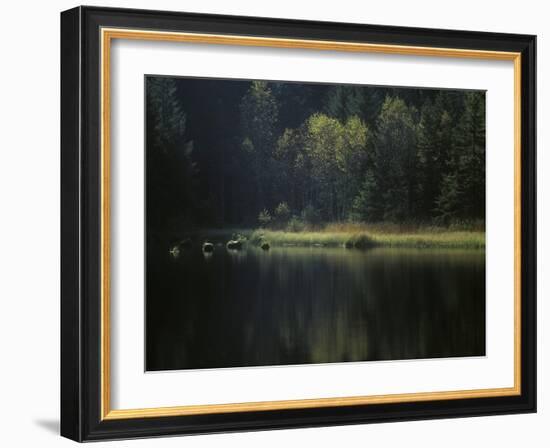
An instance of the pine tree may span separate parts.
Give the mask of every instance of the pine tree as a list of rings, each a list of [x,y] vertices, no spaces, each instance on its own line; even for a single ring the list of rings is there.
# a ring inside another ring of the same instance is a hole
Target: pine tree
[[[278,166],[274,157],[277,138],[278,106],[266,81],[253,81],[249,89],[241,101],[240,109],[241,113],[241,123],[244,137],[243,142],[243,148],[249,157],[251,171],[250,175],[254,180],[254,184],[256,196],[256,209],[270,208],[276,202],[275,193],[277,192]]]
[[[355,221],[377,222],[383,220],[385,205],[377,182],[377,178],[372,170],[366,172],[363,183],[353,201],[353,206],[351,216],[351,218]]]
[[[382,88],[365,86],[343,85],[334,86],[329,92],[325,104],[325,108],[326,114],[341,121],[345,121],[352,116],[356,116],[369,125],[374,123],[379,113],[384,101],[384,93]]]
[[[452,220],[484,219],[485,215],[485,94],[481,92],[467,92],[464,96],[464,107],[463,112],[453,134],[453,144],[450,152],[447,157],[448,175],[443,179],[440,194],[437,200],[437,211],[439,219],[447,223]]]
[[[194,186],[195,182],[196,165],[193,161],[193,142],[185,140],[186,116],[177,95],[177,88],[173,78],[149,77],[146,82],[146,107],[147,133],[146,140],[147,148],[146,152],[147,162],[147,192],[148,224],[154,228],[170,226],[177,220],[182,218],[189,219],[193,214],[189,212],[197,207],[197,199]]]
[[[461,216],[461,212],[464,194],[458,179],[458,173],[451,173],[444,176],[441,181],[440,193],[436,201],[436,208],[437,212],[436,223],[447,225],[458,220]]]
[[[440,195],[444,176],[448,174],[448,155],[453,143],[453,124],[451,116],[444,107],[443,95],[439,94],[434,101],[429,99],[423,104],[418,131],[419,180],[420,194],[419,211],[424,218],[430,219],[435,215],[437,207],[437,200]]]
[[[156,78],[147,78],[147,116],[148,124],[147,129],[151,131],[148,134],[148,143],[151,149],[167,154],[176,151],[178,145],[182,142],[185,131],[186,123],[186,117],[176,96],[176,85],[174,79],[168,78],[154,77]]]
[[[458,127],[457,146],[461,154],[459,172],[464,192],[463,214],[465,217],[484,218],[485,214],[485,156],[486,152],[485,145],[485,94],[481,92],[468,92],[465,96],[465,110]]]
[[[371,204],[366,204],[364,210],[358,210],[357,205],[363,200],[358,198],[355,210],[368,220],[375,220],[402,221],[411,219],[415,216],[417,193],[417,158],[416,141],[417,126],[414,119],[416,112],[413,108],[409,108],[401,98],[388,96],[384,102],[377,123],[372,163],[363,182],[363,190],[360,194],[365,200],[369,198],[378,198]]]

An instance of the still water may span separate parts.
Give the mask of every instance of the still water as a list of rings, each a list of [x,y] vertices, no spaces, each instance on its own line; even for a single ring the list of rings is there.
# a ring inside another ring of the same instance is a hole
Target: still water
[[[211,368],[424,358],[478,356],[485,355],[485,252],[476,250],[376,249],[364,251],[339,248],[272,248],[268,252],[254,247],[232,252],[221,246],[216,246],[213,254],[203,254],[200,249],[184,251],[175,260],[165,251],[148,252],[146,314],[146,370],[157,370]]]

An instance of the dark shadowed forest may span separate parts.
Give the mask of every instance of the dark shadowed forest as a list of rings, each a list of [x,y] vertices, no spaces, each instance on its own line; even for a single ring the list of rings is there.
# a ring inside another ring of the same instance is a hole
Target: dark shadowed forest
[[[455,226],[483,228],[485,213],[485,92],[372,86],[160,77],[148,76],[146,80],[146,130],[147,225],[150,232],[203,228],[268,228],[292,231],[320,228],[328,223],[386,223],[448,227]]]

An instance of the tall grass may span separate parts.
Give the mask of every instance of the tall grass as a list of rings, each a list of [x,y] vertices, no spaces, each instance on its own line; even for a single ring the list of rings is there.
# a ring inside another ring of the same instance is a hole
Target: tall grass
[[[483,223],[468,223],[447,227],[413,224],[395,224],[387,223],[371,224],[346,222],[344,223],[332,223],[317,227],[288,228],[284,230],[268,229],[227,228],[221,229],[204,229],[186,233],[192,240],[199,241],[208,240],[212,242],[225,244],[230,240],[237,240],[258,246],[267,241],[271,246],[330,247],[364,248],[377,247],[414,248],[432,248],[485,249],[485,233]],[[181,234],[177,237],[181,240]]]
[[[324,229],[313,231],[287,232],[289,231],[260,229],[252,232],[249,237],[250,243],[257,244],[265,240],[274,246],[322,246],[331,247],[342,246],[350,248],[386,247],[415,248],[458,248],[481,249],[485,248],[485,232],[477,230],[460,231],[438,228],[416,228],[404,229],[391,225],[375,225],[371,226],[350,224],[329,224]]]

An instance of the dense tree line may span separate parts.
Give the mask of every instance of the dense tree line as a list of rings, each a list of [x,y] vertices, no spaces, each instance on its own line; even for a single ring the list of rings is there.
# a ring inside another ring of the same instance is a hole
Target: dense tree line
[[[446,225],[459,221],[483,220],[485,215],[485,92],[470,91],[307,84],[255,81],[206,80],[147,77],[147,220],[151,227],[246,225],[287,226],[291,223],[317,224],[336,221],[436,223]]]

